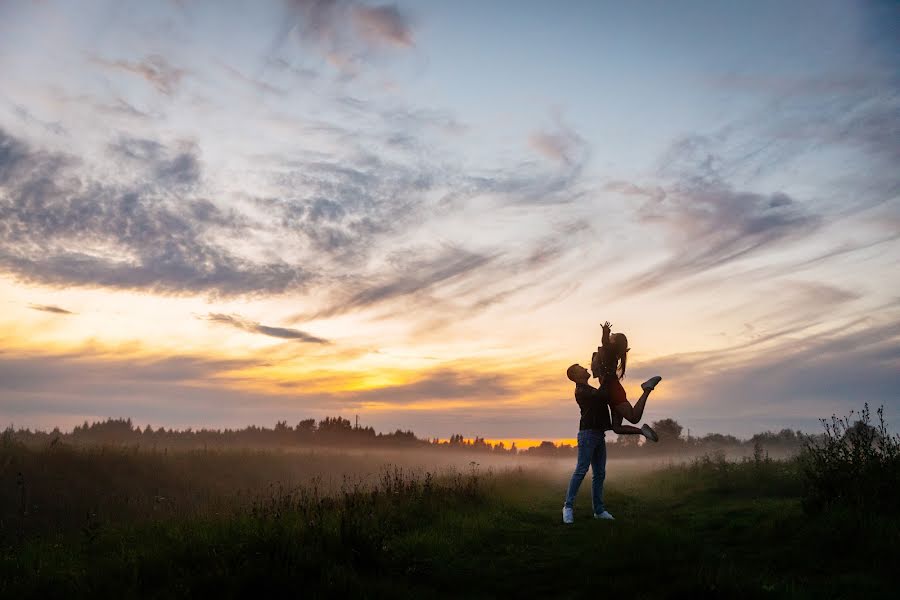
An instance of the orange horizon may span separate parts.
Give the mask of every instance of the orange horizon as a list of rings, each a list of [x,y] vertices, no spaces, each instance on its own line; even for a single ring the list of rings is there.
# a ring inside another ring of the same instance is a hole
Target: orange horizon
[[[502,442],[507,449],[511,447],[514,442],[517,449],[521,450],[539,446],[546,441],[552,442],[556,446],[563,444],[568,444],[572,446],[577,446],[577,440],[574,438],[478,438],[492,446]],[[463,442],[470,443],[474,442],[476,438],[465,437]],[[435,438],[441,443],[447,443],[450,438]]]

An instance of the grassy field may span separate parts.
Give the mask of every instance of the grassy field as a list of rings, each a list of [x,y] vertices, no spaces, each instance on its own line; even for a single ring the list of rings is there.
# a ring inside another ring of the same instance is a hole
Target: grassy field
[[[7,446],[0,451],[0,597],[323,597],[543,597],[576,598],[618,593],[618,597],[826,597],[887,596],[900,582],[894,558],[900,539],[898,518],[831,510],[808,517],[801,508],[802,480],[796,462],[728,462],[713,459],[651,469],[611,464],[606,496],[614,523],[590,519],[589,476],[579,495],[574,526],[561,524],[560,510],[568,472],[557,464],[532,469],[533,460],[504,465],[443,464],[433,474],[423,470],[430,457],[232,452],[201,452],[159,455],[126,450],[57,448],[39,451]]]

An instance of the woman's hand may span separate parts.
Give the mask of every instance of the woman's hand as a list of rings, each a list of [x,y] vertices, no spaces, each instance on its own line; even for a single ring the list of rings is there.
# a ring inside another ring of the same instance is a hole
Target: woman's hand
[[[611,331],[611,324],[607,321],[602,325],[602,329],[605,331]]]

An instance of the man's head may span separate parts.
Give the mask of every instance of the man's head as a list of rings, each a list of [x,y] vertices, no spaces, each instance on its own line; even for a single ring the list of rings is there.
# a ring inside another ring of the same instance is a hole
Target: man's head
[[[567,376],[572,382],[585,384],[589,381],[590,375],[587,369],[578,364],[572,364],[567,370]]]

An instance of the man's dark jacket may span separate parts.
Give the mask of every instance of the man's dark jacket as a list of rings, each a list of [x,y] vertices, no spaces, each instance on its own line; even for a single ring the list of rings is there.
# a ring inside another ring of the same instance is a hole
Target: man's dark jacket
[[[575,398],[580,408],[581,414],[579,430],[591,429],[605,431],[612,429],[608,401],[608,394],[606,390],[598,390],[587,384],[578,383],[575,390]]]

